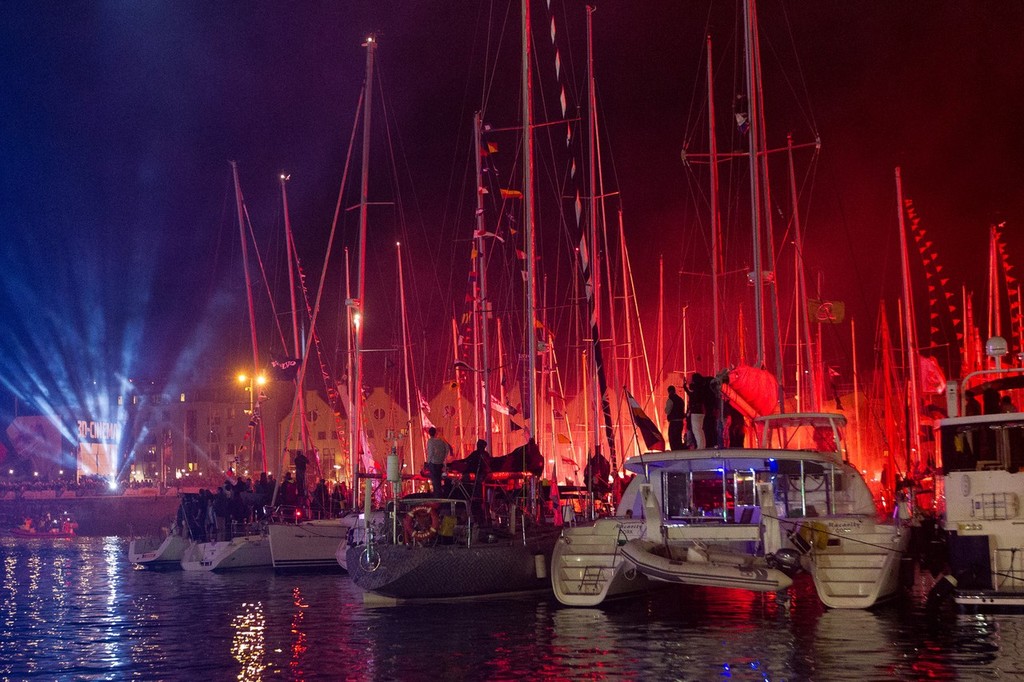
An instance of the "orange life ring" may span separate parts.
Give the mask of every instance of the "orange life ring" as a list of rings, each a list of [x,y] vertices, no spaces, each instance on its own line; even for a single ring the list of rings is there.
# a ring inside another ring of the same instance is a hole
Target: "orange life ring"
[[[410,544],[414,542],[422,544],[437,534],[440,521],[436,508],[431,505],[421,505],[411,509],[403,519],[403,526],[406,544]]]

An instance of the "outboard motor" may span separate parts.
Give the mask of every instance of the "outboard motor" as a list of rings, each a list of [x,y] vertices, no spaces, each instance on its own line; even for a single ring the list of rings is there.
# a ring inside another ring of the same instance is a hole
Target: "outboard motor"
[[[801,570],[800,554],[797,550],[789,548],[783,548],[772,554],[767,554],[765,558],[769,567],[780,570],[791,578]]]

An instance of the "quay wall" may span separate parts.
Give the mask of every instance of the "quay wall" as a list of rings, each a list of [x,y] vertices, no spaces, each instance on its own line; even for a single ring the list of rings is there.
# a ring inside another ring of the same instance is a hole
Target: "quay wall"
[[[41,496],[27,494],[15,497],[9,494],[0,498],[0,534],[20,524],[27,518],[39,519],[49,512],[54,518],[66,512],[78,523],[77,534],[84,536],[117,536],[128,537],[158,535],[173,522],[179,502],[177,493],[172,491],[161,495],[154,494],[142,495],[110,495],[78,496],[72,494]]]

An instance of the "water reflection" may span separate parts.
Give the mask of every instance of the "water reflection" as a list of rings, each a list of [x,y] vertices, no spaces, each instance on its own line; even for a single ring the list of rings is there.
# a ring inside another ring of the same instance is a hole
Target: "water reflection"
[[[566,609],[547,597],[471,603],[457,602],[378,609],[365,607],[361,594],[344,575],[278,575],[260,570],[233,574],[159,573],[132,570],[124,561],[125,543],[116,539],[80,539],[57,547],[0,537],[0,679],[217,679],[260,680],[372,679],[529,679],[837,680],[998,679],[1020,678],[1024,664],[1024,616],[949,614],[931,621],[914,600],[866,612],[824,611],[810,583],[800,578],[785,598],[742,592],[673,588],[594,609]]]
[[[262,680],[265,667],[265,640],[266,620],[261,602],[254,603],[241,603],[241,613],[236,614],[231,623],[231,627],[234,631],[231,648],[231,653],[241,666],[236,678],[243,682]]]

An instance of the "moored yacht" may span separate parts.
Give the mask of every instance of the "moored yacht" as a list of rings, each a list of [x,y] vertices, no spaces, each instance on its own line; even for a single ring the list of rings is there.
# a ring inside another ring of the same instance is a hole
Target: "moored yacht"
[[[949,591],[958,605],[971,608],[1024,608],[1024,529],[1020,495],[1024,484],[1024,413],[1009,400],[1012,392],[1024,388],[1024,368],[1003,369],[997,364],[996,369],[980,371],[967,375],[959,385],[953,382],[947,383],[947,408],[950,416],[939,420],[937,439],[943,473],[939,497],[940,513],[947,536],[949,573],[933,590],[933,595]],[[990,357],[1001,358],[1006,352],[1006,342],[998,337],[988,340],[986,351]],[[970,404],[981,395],[990,410],[972,409]]]
[[[575,606],[594,606],[609,598],[644,590],[659,582],[771,591],[783,590],[792,583],[791,575],[801,568],[812,573],[820,599],[834,608],[865,608],[897,592],[900,560],[909,543],[909,533],[898,520],[879,519],[871,492],[857,470],[845,460],[842,442],[843,415],[817,413],[763,416],[755,420],[763,436],[758,448],[711,449],[656,452],[628,459],[626,469],[636,475],[624,493],[615,518],[598,519],[594,524],[565,528],[552,557],[552,585],[559,602]]]
[[[352,512],[336,518],[308,519],[291,522],[287,521],[271,522],[268,527],[269,540],[274,569],[326,569],[336,570],[345,566],[339,564],[337,557],[340,549],[345,546],[352,530],[357,524],[360,517],[359,512]]]

